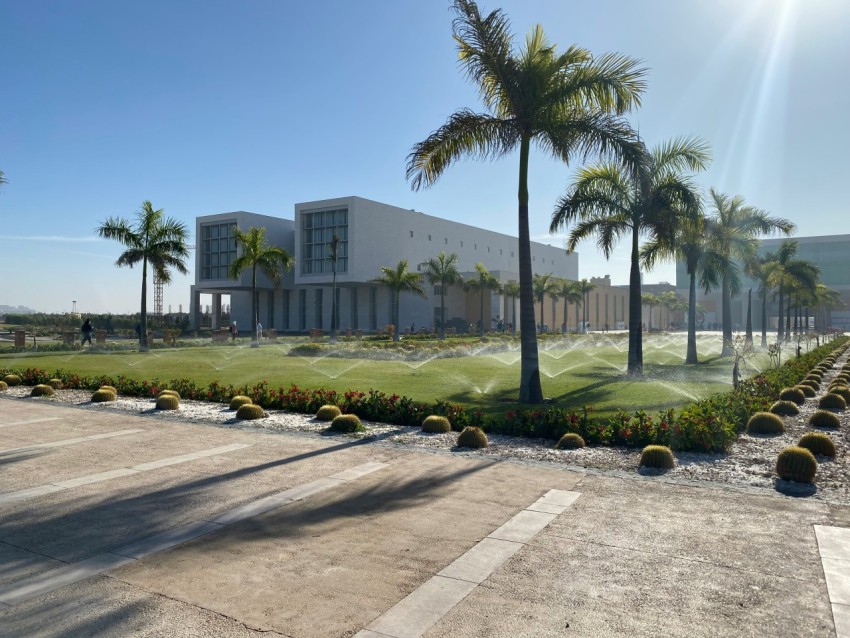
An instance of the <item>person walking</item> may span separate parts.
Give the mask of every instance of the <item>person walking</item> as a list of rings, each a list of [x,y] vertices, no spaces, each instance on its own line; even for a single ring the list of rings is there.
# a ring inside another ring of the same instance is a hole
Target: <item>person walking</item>
[[[229,329],[232,338],[232,342],[235,342],[235,340],[238,335],[238,330],[236,321],[232,321],[232,322]]]
[[[81,346],[85,345],[86,341],[88,341],[89,345],[92,346],[91,336],[94,329],[91,324],[90,319],[86,319],[81,327],[82,336]]]

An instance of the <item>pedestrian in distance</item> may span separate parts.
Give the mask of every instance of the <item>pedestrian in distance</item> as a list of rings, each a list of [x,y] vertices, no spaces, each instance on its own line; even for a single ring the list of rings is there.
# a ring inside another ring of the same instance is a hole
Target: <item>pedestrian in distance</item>
[[[235,342],[235,340],[238,335],[238,330],[236,321],[233,321],[230,326],[229,329],[231,335],[232,341],[233,342]]]
[[[81,346],[85,345],[87,340],[90,346],[92,345],[91,336],[94,329],[91,324],[90,319],[86,319],[81,327],[82,337]]]

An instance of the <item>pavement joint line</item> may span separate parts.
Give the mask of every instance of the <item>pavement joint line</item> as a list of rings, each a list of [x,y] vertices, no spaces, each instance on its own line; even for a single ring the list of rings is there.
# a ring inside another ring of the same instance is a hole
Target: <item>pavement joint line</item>
[[[482,540],[385,612],[356,634],[353,638],[418,638],[424,634],[481,584],[497,569],[529,542],[559,514],[539,511],[533,508],[560,508],[562,513],[580,497],[581,493],[563,490],[550,490]]]
[[[130,467],[119,468],[94,474],[17,491],[0,494],[0,506],[9,503],[94,483],[139,473],[190,461],[251,447],[251,444],[237,443],[204,450],[190,454],[167,458]]]
[[[16,426],[32,424],[37,424],[54,421],[61,420],[63,417],[47,417],[45,418],[41,418],[33,419],[22,421],[11,422],[5,423],[0,423],[0,428],[3,428]]]
[[[92,441],[145,432],[143,429],[129,429],[73,438],[49,442],[45,443],[33,444],[16,448],[0,450],[0,455],[46,448],[60,447],[85,442]]]
[[[837,638],[850,638],[850,528],[845,528],[834,526],[813,525],[814,529],[823,571]]]
[[[29,578],[5,587],[0,587],[0,609],[49,593],[63,587],[137,561],[143,558],[220,530],[234,523],[326,490],[351,482],[356,479],[333,479],[325,477],[258,500],[262,502],[274,501],[274,506],[248,515],[239,516],[225,522],[216,522],[215,519],[226,518],[229,513],[245,510],[250,503],[224,512],[212,519],[201,519],[94,556]],[[389,466],[388,464],[371,462],[345,470],[358,478]],[[301,495],[295,498],[282,496],[300,490]]]

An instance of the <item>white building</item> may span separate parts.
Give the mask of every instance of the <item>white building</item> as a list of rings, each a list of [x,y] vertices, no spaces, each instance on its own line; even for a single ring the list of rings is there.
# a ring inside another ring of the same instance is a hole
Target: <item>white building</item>
[[[295,268],[283,277],[282,286],[276,290],[268,278],[258,272],[259,317],[265,328],[273,328],[282,333],[300,333],[315,329],[330,331],[332,266],[326,248],[334,233],[340,238],[337,266],[338,328],[373,332],[391,323],[393,297],[387,288],[371,282],[381,274],[381,266],[394,267],[401,259],[407,259],[410,271],[424,271],[424,263],[442,251],[459,255],[458,270],[467,278],[473,276],[475,263],[481,262],[501,282],[518,281],[518,238],[353,196],[295,204],[294,221],[240,211],[199,217],[196,221],[197,240],[195,282],[191,289],[191,313],[194,327],[201,325],[201,294],[212,294],[212,328],[221,324],[222,295],[230,295],[231,316],[243,333],[251,328],[251,273],[246,271],[238,281],[227,278],[227,268],[238,252],[231,228],[265,227],[267,240],[295,255]],[[422,279],[427,298],[402,293],[400,303],[400,323],[404,331],[414,324],[418,329],[438,326],[440,307],[439,288]],[[578,276],[578,255],[557,247],[532,242],[532,271],[576,280]],[[454,286],[446,292],[446,326],[476,324],[480,316],[480,297]],[[516,323],[509,299],[501,294],[486,294],[485,309],[485,329],[492,329],[499,320]]]

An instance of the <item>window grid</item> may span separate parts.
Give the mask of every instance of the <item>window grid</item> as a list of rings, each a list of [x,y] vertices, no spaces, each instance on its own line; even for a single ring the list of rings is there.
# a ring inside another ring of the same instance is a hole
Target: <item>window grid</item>
[[[329,257],[329,244],[335,234],[339,237],[340,241],[337,250],[336,273],[347,273],[348,249],[348,213],[347,208],[343,208],[305,213],[301,214],[302,237],[301,274],[319,274],[332,272],[332,264]]]
[[[201,225],[201,274],[200,279],[206,280],[215,279],[227,279],[229,266],[237,257],[235,233],[236,223],[232,221],[221,223],[207,224]]]

